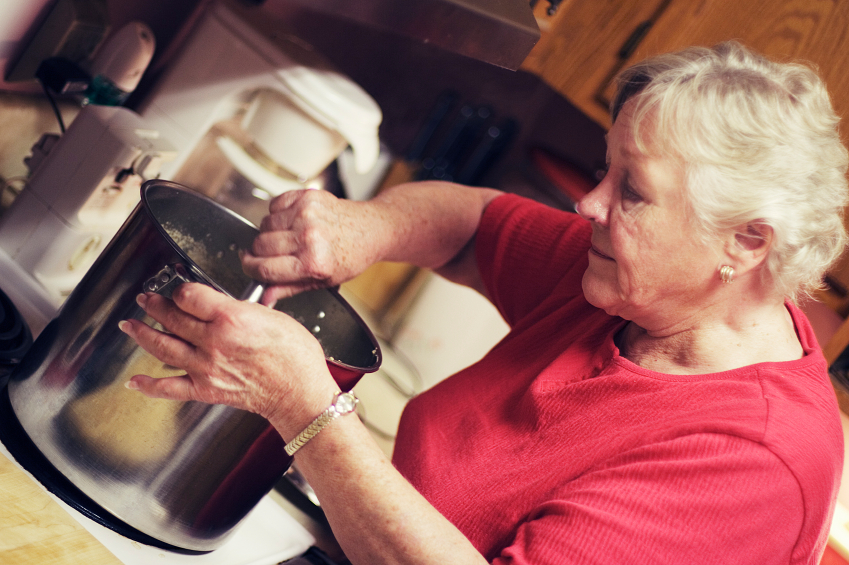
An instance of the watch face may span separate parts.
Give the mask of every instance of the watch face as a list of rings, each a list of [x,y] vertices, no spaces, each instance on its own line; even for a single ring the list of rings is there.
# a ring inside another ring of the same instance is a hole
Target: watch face
[[[338,413],[342,414],[351,412],[354,410],[357,400],[355,396],[351,393],[344,393],[339,395],[335,403],[335,407]]]

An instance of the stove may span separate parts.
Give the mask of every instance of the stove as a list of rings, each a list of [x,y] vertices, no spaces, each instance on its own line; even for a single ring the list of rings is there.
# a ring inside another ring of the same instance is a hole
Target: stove
[[[23,356],[32,344],[34,338],[56,314],[58,307],[43,289],[0,248],[0,388],[4,388],[10,372]]]
[[[9,297],[0,289],[0,378],[6,377],[20,360],[32,344],[32,335],[28,325]]]
[[[4,312],[11,308],[17,313],[25,324],[34,339],[55,316],[60,306],[45,290],[4,251],[0,248],[0,287],[4,300],[0,300]]]

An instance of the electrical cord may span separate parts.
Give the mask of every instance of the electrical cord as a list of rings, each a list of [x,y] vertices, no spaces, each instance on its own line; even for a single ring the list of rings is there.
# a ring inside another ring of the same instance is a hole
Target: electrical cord
[[[58,106],[53,94],[68,95],[83,95],[89,87],[92,80],[90,76],[73,61],[60,57],[49,57],[41,62],[36,70],[35,77],[41,85],[44,92],[53,110],[61,131],[64,135],[66,129],[65,124]]]
[[[60,131],[63,135],[65,132],[65,124],[57,103],[50,90],[44,82],[40,80],[39,81],[46,96],[50,104],[57,119],[59,125]]]

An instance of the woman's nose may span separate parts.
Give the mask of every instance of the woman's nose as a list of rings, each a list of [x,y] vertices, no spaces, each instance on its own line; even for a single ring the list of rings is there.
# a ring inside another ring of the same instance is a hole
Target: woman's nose
[[[606,225],[608,217],[610,197],[609,183],[605,178],[596,187],[580,200],[576,207],[578,214],[586,220],[595,222],[602,225]]]

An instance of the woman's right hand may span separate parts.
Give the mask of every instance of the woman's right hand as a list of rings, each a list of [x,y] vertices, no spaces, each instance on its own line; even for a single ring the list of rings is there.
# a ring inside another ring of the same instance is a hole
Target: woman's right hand
[[[493,189],[472,188],[445,182],[424,181],[399,185],[383,191],[370,201],[361,202],[339,199],[327,192],[318,190],[303,190],[284,193],[270,203],[270,213],[263,221],[251,251],[242,256],[242,265],[246,273],[268,287],[262,298],[263,304],[271,305],[278,299],[316,288],[338,285],[357,276],[374,263],[380,261],[404,262],[435,270],[450,280],[482,290],[472,248],[469,244],[473,239],[485,207],[501,193]]]
[[[366,204],[337,198],[326,191],[314,190],[299,190],[284,193],[270,202],[270,214],[261,222],[260,231],[250,252],[243,254],[242,267],[249,276],[268,285],[262,300],[265,305],[272,304],[277,300],[307,290],[338,285],[358,275],[375,260],[376,250],[369,248],[370,241],[374,241],[373,233],[367,233],[366,222]]]

